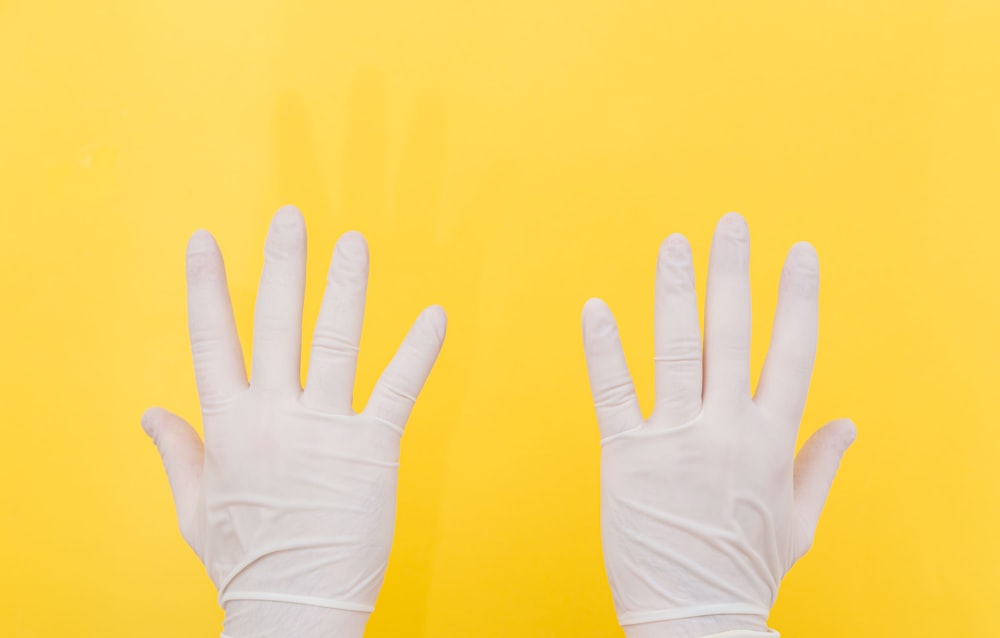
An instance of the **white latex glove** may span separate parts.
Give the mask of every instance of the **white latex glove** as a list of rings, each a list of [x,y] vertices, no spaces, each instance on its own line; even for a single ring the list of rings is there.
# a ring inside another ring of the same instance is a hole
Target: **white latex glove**
[[[712,243],[708,275],[703,356],[690,246],[681,234],[670,235],[660,248],[655,299],[655,408],[648,420],[641,414],[613,316],[602,300],[588,300],[583,313],[584,346],[602,442],[601,477],[601,523],[605,564],[618,618],[629,638],[775,635],[766,622],[783,576],[811,546],[817,523],[842,455],[857,435],[854,424],[846,419],[835,420],[814,433],[795,458],[795,445],[816,351],[818,315],[818,260],[813,246],[802,241],[791,248],[783,270],[770,347],[755,395],[750,394],[751,302],[749,280],[749,232],[744,218],[731,212],[719,220]]]
[[[363,412],[357,414],[351,409],[368,274],[368,249],[363,237],[355,232],[344,234],[336,245],[313,342],[307,384],[303,391],[300,381],[301,328],[306,264],[306,232],[301,213],[287,206],[274,216],[265,245],[265,262],[255,307],[252,379],[248,382],[218,245],[207,231],[198,231],[190,238],[187,255],[189,330],[204,426],[204,448],[195,430],[181,418],[156,407],[145,412],[141,423],[160,451],[173,494],[182,535],[207,568],[226,613],[225,633],[233,638],[297,635],[361,635],[383,580],[393,536],[400,437],[412,407],[436,359],[445,334],[446,318],[441,307],[426,308],[381,376]]]

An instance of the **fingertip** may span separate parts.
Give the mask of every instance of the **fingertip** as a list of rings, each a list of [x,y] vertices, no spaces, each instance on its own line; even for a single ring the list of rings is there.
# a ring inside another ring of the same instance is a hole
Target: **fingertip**
[[[734,211],[729,211],[721,216],[718,225],[725,225],[746,226],[747,222],[746,218],[741,213]]]
[[[686,279],[693,281],[692,248],[687,238],[679,233],[673,233],[662,241],[659,250],[657,264],[658,281],[673,281],[678,279],[677,275],[683,274]]]
[[[301,216],[301,212],[299,208],[295,205],[290,203],[286,203],[278,208],[276,211],[275,216],[284,215]]]
[[[363,286],[367,285],[369,266],[368,247],[363,235],[356,231],[349,231],[341,236],[335,244],[329,272],[330,282],[340,277],[356,286]]]
[[[744,242],[749,239],[749,231],[748,224],[744,216],[737,212],[728,212],[721,217],[716,227],[716,233],[720,233],[723,236],[738,242]]]
[[[601,299],[594,297],[587,300],[584,304],[581,311],[581,320],[584,339],[587,340],[588,330],[594,328],[601,313],[607,312],[608,308],[606,303]]]
[[[217,247],[217,243],[214,237],[208,230],[202,228],[194,231],[189,238],[187,245],[187,250],[188,254],[193,254],[211,251]]]
[[[804,241],[798,241],[789,250],[789,261],[794,264],[801,270],[809,272],[814,272],[818,271],[818,255],[816,249],[810,242]]]
[[[367,256],[368,252],[368,247],[366,239],[363,234],[358,231],[353,230],[345,232],[338,240],[334,250],[341,252],[345,255],[353,258]]]
[[[596,297],[592,297],[585,302],[582,309],[582,315],[585,321],[586,321],[588,317],[596,317],[602,314],[610,313],[610,309],[604,300]]]
[[[287,204],[279,208],[276,212],[272,220],[272,224],[276,227],[284,229],[295,229],[304,226],[304,217],[300,210],[295,205]]]
[[[186,271],[189,283],[210,280],[224,272],[224,268],[220,249],[213,235],[205,229],[198,229],[193,233],[188,241],[186,259]]]
[[[841,418],[829,422],[812,435],[817,446],[838,457],[843,455],[856,439],[857,435],[857,427],[850,418]]]
[[[148,436],[152,437],[160,417],[164,410],[156,406],[145,409],[140,418],[140,423],[144,431]]]
[[[586,344],[592,345],[596,342],[604,341],[604,337],[614,334],[618,330],[615,319],[610,307],[600,298],[591,298],[584,304],[582,322],[583,337]]]
[[[683,255],[685,252],[690,253],[690,242],[683,234],[676,232],[666,237],[660,244],[660,255],[671,254]]]
[[[421,314],[421,318],[432,330],[435,336],[439,342],[443,342],[446,334],[447,326],[447,314],[442,306],[436,304],[425,308]]]
[[[424,309],[424,313],[430,318],[436,321],[446,323],[447,319],[447,314],[444,308],[438,304],[432,304]]]
[[[804,240],[801,240],[792,245],[791,250],[794,251],[804,251],[807,253],[816,254],[816,249],[812,243]]]
[[[858,431],[856,424],[850,418],[845,418],[839,420],[844,451],[851,446],[857,439]]]

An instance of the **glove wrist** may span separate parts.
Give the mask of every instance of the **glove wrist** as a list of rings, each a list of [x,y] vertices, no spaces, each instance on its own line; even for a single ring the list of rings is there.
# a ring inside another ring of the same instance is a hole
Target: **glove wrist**
[[[291,635],[300,638],[362,638],[370,612],[351,611],[301,604],[271,601],[251,600],[231,600],[224,605],[225,617],[222,638],[286,638]]]
[[[778,633],[768,628],[766,620],[758,616],[742,614],[723,614],[725,615],[706,616],[624,625],[623,629],[627,638],[777,638]]]

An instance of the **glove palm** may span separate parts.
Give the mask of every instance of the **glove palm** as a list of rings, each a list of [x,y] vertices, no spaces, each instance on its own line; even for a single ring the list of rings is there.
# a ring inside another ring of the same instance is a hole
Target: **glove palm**
[[[657,274],[656,309],[656,406],[648,420],[642,417],[613,316],[603,301],[593,299],[584,306],[583,327],[589,374],[602,438],[601,481],[601,522],[605,561],[619,620],[629,634],[649,631],[631,627],[658,622],[659,635],[707,635],[691,629],[699,626],[764,631],[783,576],[810,547],[816,525],[841,456],[856,434],[849,420],[836,420],[815,433],[795,458],[796,434],[805,403],[816,346],[818,309],[818,266],[813,248],[803,242],[793,247],[785,264],[771,344],[756,394],[750,395],[749,362],[750,338],[749,234],[743,217],[731,212],[719,222],[713,239],[706,306],[706,338],[702,347],[689,244],[680,234],[669,237],[661,248]]]

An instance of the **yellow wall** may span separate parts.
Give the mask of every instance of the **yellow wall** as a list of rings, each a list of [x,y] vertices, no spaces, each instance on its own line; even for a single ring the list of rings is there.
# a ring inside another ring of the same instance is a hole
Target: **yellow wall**
[[[20,637],[213,636],[221,625],[213,587],[176,528],[167,482],[137,419],[145,407],[159,403],[200,423],[186,330],[183,256],[187,236],[201,226],[216,234],[226,257],[240,331],[247,346],[267,220],[285,202],[300,205],[309,226],[308,340],[333,242],[346,229],[360,229],[371,242],[372,276],[357,394],[364,398],[420,307],[441,302],[451,315],[447,344],[404,438],[397,536],[370,637],[619,636],[601,560],[597,500],[599,449],[581,347],[579,312],[587,296],[603,296],[615,309],[645,409],[652,391],[652,287],[657,244],[673,230],[690,236],[702,291],[712,226],[729,209],[747,216],[753,240],[754,370],[763,362],[782,258],[797,239],[813,241],[823,264],[820,347],[803,433],[841,415],[853,417],[861,430],[823,517],[815,549],[787,576],[771,621],[788,637],[980,636],[994,627],[1000,584],[1000,432],[995,415],[1000,311],[998,194],[1000,5],[989,0],[799,2],[559,1],[306,2],[0,1],[0,492],[0,635]]]

